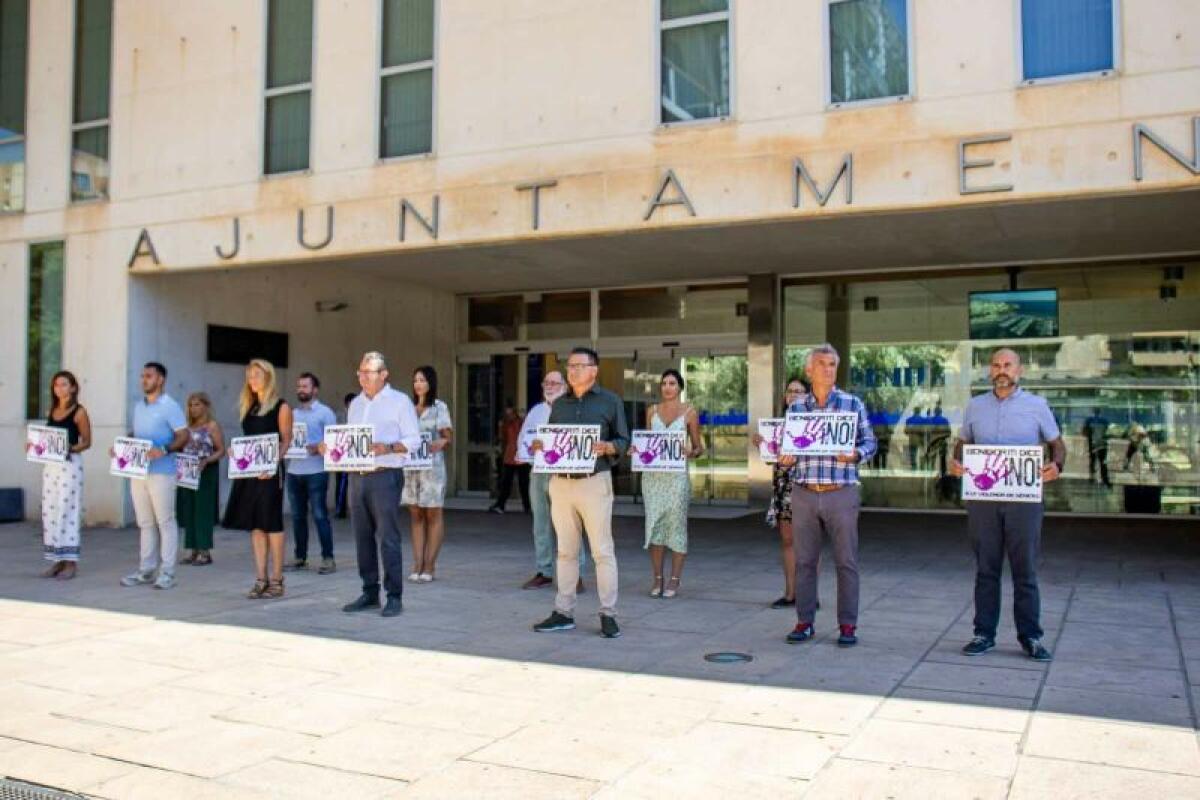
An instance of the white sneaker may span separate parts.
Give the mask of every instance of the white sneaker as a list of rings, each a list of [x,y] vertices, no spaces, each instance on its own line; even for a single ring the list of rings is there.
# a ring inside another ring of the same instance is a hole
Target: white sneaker
[[[120,584],[125,587],[130,587],[149,584],[154,582],[154,572],[143,572],[139,571],[130,574],[120,579]]]
[[[153,588],[163,590],[174,588],[176,584],[175,578],[171,575],[166,573],[160,573],[157,579],[154,583]]]
[[[419,581],[423,583],[433,582],[434,576],[428,573],[423,573],[419,575]]]
[[[415,583],[421,581],[421,577],[418,573],[414,572],[408,576],[408,580]]]

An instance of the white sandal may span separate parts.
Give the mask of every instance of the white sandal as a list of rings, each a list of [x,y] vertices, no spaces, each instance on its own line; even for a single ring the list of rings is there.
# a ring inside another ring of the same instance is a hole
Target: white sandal
[[[424,583],[428,583],[434,581],[434,576],[429,573],[421,573],[418,578],[420,582]]]
[[[420,581],[420,575],[415,572],[408,575],[408,580],[415,583]]]
[[[650,592],[650,596],[656,598],[662,596],[663,590],[661,584],[663,577],[662,575],[654,576],[655,582]]]
[[[669,584],[673,583],[675,588],[667,588],[662,592],[662,596],[664,599],[668,599],[676,597],[679,588],[680,578],[676,576],[672,576],[669,580]]]

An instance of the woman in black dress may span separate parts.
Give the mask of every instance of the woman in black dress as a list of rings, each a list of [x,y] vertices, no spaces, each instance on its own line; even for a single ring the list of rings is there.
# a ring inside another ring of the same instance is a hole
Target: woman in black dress
[[[256,571],[256,580],[248,595],[251,599],[283,597],[284,591],[282,571],[285,539],[283,520],[283,461],[281,457],[275,474],[234,481],[222,523],[224,527],[250,531]],[[246,379],[239,398],[239,409],[244,436],[275,434],[280,438],[279,453],[283,453],[291,439],[292,427],[292,411],[278,393],[274,367],[263,359],[253,359],[245,370]],[[270,563],[270,573],[268,577],[268,554]]]

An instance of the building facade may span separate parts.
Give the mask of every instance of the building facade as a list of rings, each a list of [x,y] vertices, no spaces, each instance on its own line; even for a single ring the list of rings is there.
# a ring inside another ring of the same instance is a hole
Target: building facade
[[[209,391],[225,430],[236,430],[235,401],[247,357],[267,354],[287,387],[301,370],[318,373],[330,406],[356,387],[354,368],[363,350],[383,350],[401,389],[416,365],[434,364],[456,421],[451,484],[460,495],[487,494],[494,480],[496,424],[505,405],[532,406],[541,376],[579,342],[602,353],[601,382],[624,395],[631,417],[641,419],[664,367],[682,368],[709,447],[692,471],[695,503],[757,504],[769,490],[770,472],[748,445],[755,419],[776,415],[784,377],[799,371],[807,347],[829,340],[843,355],[840,383],[866,399],[884,447],[863,473],[868,506],[952,510],[960,504],[944,463],[968,397],[986,389],[986,356],[998,343],[1016,347],[1027,364],[1027,386],[1048,396],[1069,446],[1066,479],[1048,491],[1049,508],[1072,513],[1200,514],[1200,19],[1194,0],[509,0],[0,0],[0,388],[1,486],[24,486],[35,516],[39,473],[18,458],[26,422],[44,414],[49,376],[62,366],[79,375],[97,441],[85,460],[88,522],[128,520],[123,482],[107,476],[106,445],[127,430],[143,361],[165,362],[170,394]],[[637,480],[623,469],[617,491],[637,503]]]

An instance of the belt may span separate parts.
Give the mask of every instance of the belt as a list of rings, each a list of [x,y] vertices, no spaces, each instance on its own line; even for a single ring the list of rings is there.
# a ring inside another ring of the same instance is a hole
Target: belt
[[[399,470],[403,468],[395,467],[378,467],[371,470],[355,470],[349,471],[349,474],[356,475],[362,477],[390,471]]]
[[[581,480],[589,478],[599,474],[599,472],[595,472],[591,473],[558,473],[553,476],[556,477],[560,477],[569,480]]]
[[[800,488],[815,493],[826,493],[838,490],[844,488],[848,485],[838,484],[799,484]]]

